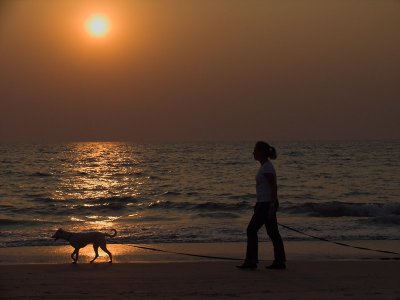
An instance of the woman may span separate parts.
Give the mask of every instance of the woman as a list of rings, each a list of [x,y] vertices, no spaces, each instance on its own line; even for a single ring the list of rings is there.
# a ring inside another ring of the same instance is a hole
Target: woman
[[[254,213],[247,228],[247,245],[246,258],[243,264],[236,267],[244,269],[253,269],[257,268],[258,256],[258,239],[257,232],[265,224],[268,235],[272,241],[274,249],[274,262],[266,268],[275,269],[286,269],[286,260],[284,247],[282,239],[279,233],[276,212],[279,206],[277,195],[277,186],[276,173],[270,159],[276,159],[276,150],[267,143],[259,140],[255,145],[253,154],[255,160],[259,161],[261,165],[256,176],[256,187],[257,201],[254,209]]]

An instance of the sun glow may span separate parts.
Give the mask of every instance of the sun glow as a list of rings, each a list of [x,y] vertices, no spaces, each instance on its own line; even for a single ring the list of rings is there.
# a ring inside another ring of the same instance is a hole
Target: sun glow
[[[94,14],[89,17],[85,23],[86,29],[91,36],[96,37],[98,38],[103,37],[110,31],[110,22],[108,18],[104,15],[100,14]]]

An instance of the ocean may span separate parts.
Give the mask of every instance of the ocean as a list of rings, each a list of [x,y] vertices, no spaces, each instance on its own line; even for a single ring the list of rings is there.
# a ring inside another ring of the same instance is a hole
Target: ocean
[[[254,142],[232,143],[178,143],[142,144],[118,142],[94,142],[89,143],[41,144],[0,144],[0,247],[56,245],[51,236],[58,228],[73,231],[97,230],[107,232],[114,227],[118,232],[117,237],[110,239],[110,243],[150,243],[239,242],[246,240],[246,229],[255,201],[255,176],[260,164],[252,158]],[[279,222],[310,234],[333,240],[400,240],[400,141],[348,141],[341,142],[270,142],[278,151],[278,159],[273,161],[278,177],[280,208],[278,215]],[[309,237],[281,228],[281,234],[284,240],[309,240]],[[259,233],[260,240],[267,240],[266,232],[263,228]]]

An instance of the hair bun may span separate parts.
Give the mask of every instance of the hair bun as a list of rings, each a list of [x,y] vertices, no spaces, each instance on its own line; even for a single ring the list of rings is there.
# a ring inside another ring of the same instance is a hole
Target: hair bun
[[[267,143],[263,141],[258,141],[255,146],[255,148],[259,149],[261,151],[270,159],[276,159],[277,155],[276,150],[275,148],[271,146]]]

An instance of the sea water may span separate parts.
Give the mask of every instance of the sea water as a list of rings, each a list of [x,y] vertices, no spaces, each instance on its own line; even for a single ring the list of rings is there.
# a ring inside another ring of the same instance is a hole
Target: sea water
[[[118,230],[118,236],[111,240],[116,243],[242,242],[246,240],[246,229],[255,201],[255,176],[260,164],[252,158],[254,142],[230,143],[183,143],[143,144],[119,142],[40,144],[0,144],[0,247],[39,245],[54,245],[51,235],[60,227],[72,231],[98,230],[111,233],[110,228]],[[312,235],[334,240],[371,240],[400,239],[400,141],[348,141],[344,142],[280,142],[270,143],[277,148],[278,158],[272,162],[277,170],[280,207],[278,214],[279,222]],[[306,240],[310,238],[282,228],[281,233],[285,240]],[[261,240],[268,238],[263,228],[259,234]]]

